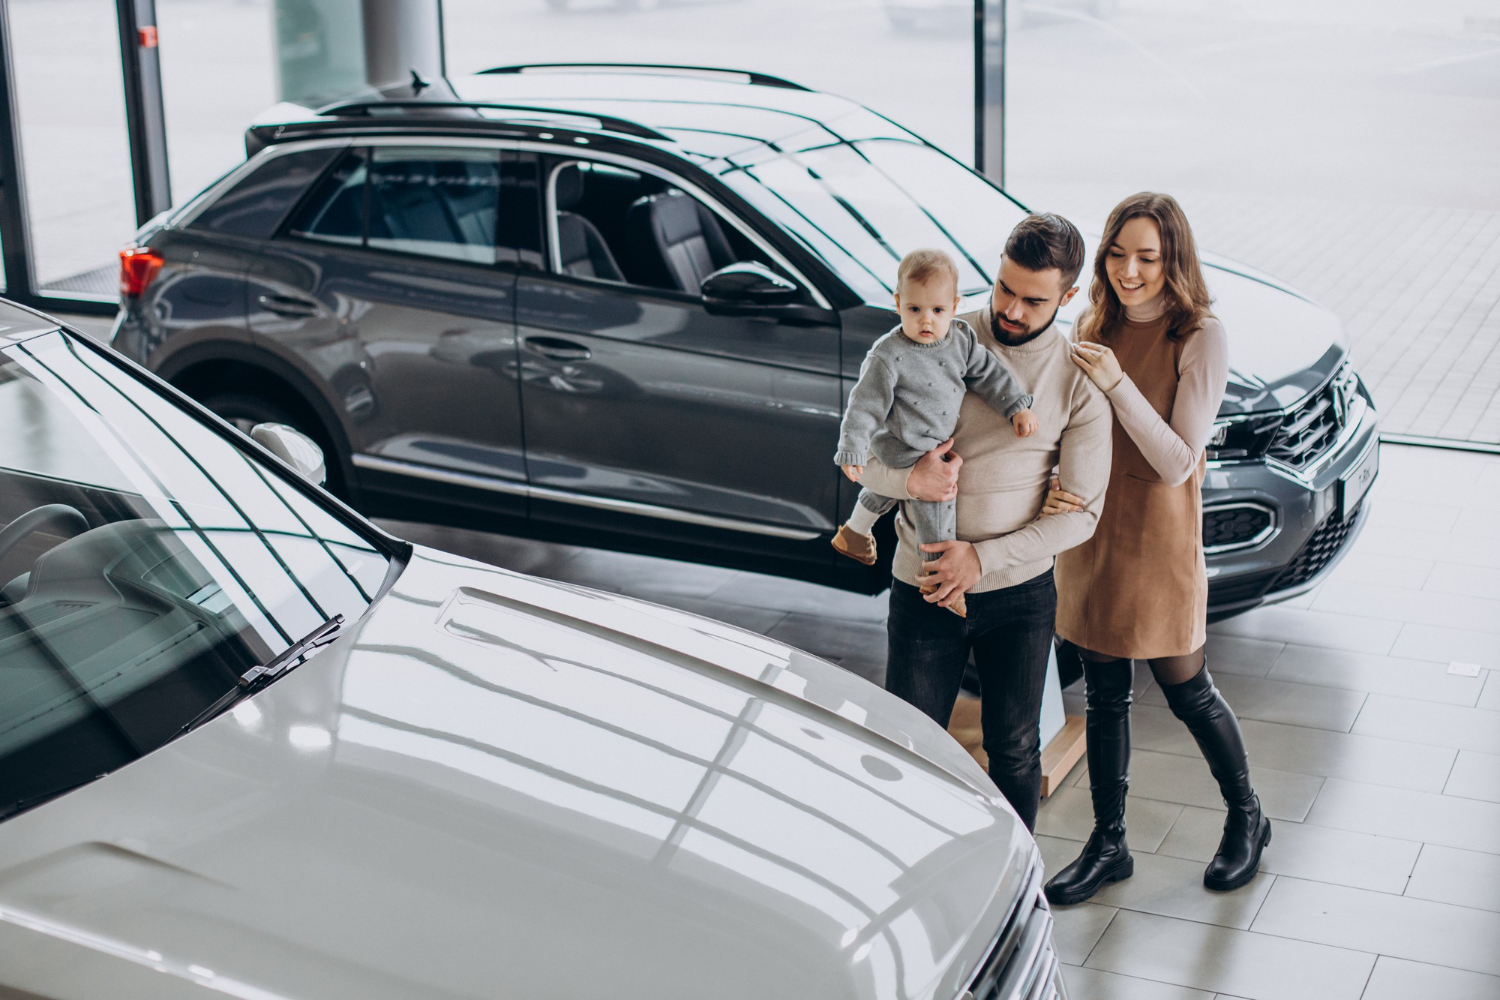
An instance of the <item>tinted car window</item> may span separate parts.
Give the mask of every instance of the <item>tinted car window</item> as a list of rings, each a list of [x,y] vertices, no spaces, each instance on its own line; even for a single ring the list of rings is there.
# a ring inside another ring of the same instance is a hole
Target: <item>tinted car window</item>
[[[0,438],[0,520],[15,525],[0,554],[0,818],[145,755],[171,739],[251,667],[265,662],[334,614],[356,619],[380,592],[390,563],[379,547],[290,484],[285,471],[262,463],[96,350],[58,333],[0,350],[0,418],[12,431]]]
[[[732,160],[722,179],[796,237],[869,301],[886,304],[895,284],[896,269],[904,252],[929,245],[948,251],[960,268],[962,291],[973,292],[988,286],[1006,236],[1025,212],[996,188],[940,151],[916,142],[884,138],[820,144],[795,150],[762,148],[759,154]]]
[[[369,247],[484,264],[496,264],[500,181],[499,150],[483,150],[374,147],[370,152],[369,181],[369,223],[367,241]]]
[[[350,245],[361,245],[364,237],[365,180],[366,176],[365,149],[348,150],[335,166],[319,183],[290,225],[290,232],[299,236]]]
[[[259,167],[198,213],[186,228],[252,238],[269,238],[307,188],[340,152],[337,147],[294,151],[268,157]]]

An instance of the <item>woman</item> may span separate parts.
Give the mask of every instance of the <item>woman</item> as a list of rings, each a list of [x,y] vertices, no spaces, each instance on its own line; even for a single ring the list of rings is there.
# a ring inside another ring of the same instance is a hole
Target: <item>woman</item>
[[[1251,881],[1272,831],[1249,779],[1247,755],[1236,718],[1215,687],[1205,665],[1207,581],[1201,535],[1204,452],[1228,380],[1227,343],[1223,327],[1209,312],[1210,299],[1187,220],[1173,197],[1144,192],[1124,200],[1111,214],[1095,259],[1090,308],[1077,324],[1073,359],[1111,400],[1115,414],[1113,462],[1106,498],[1094,537],[1057,558],[1058,634],[1078,647],[1085,663],[1087,752],[1095,828],[1080,856],[1048,882],[1045,893],[1054,904],[1073,904],[1092,897],[1103,884],[1130,877],[1134,866],[1124,837],[1133,659],[1146,659],[1174,714],[1190,730],[1216,779],[1228,810],[1222,841],[1203,878],[1207,888],[1228,891]],[[1056,489],[1048,495],[1047,513],[1073,509],[1079,499]]]

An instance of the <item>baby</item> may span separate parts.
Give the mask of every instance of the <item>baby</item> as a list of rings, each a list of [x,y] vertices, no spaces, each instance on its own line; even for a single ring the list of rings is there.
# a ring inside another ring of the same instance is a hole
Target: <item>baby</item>
[[[834,460],[850,480],[858,482],[870,453],[894,470],[913,466],[920,457],[951,437],[965,391],[972,391],[1009,419],[1018,437],[1031,436],[1039,424],[1029,407],[1033,401],[998,358],[979,344],[973,329],[953,316],[959,302],[957,269],[951,258],[941,250],[923,249],[908,253],[899,264],[895,304],[902,323],[873,343],[850,395]],[[877,560],[873,524],[898,501],[862,488],[853,513],[831,541],[835,550],[871,566]],[[919,544],[955,539],[954,502],[911,500],[905,510]],[[965,598],[960,593],[949,609],[965,617]],[[921,552],[924,561],[936,561],[942,553]]]

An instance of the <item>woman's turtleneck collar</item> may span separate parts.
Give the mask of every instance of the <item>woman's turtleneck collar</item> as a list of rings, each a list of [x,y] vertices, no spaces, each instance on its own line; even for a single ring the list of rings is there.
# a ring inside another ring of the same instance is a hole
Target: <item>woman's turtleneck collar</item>
[[[1124,305],[1124,313],[1127,321],[1141,324],[1154,322],[1162,317],[1167,311],[1166,295],[1164,291],[1151,300],[1136,306]]]

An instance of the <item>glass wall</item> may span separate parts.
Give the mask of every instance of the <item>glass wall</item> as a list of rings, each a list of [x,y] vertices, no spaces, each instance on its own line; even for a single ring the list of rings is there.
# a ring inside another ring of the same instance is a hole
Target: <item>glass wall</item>
[[[39,285],[47,286],[115,262],[118,248],[136,227],[114,0],[13,0],[8,4],[23,168],[27,187],[35,269]],[[105,283],[106,292],[115,284],[112,276]]]
[[[444,0],[446,52],[449,75],[465,74],[496,65],[563,61],[656,62],[757,70],[852,98],[874,108],[966,162],[973,162],[973,0],[865,0],[813,3],[802,0],[483,0]]]
[[[1086,232],[1101,229],[1109,207],[1139,189],[1171,192],[1183,203],[1202,245],[1283,278],[1335,311],[1347,325],[1361,374],[1373,388],[1387,431],[1500,441],[1500,265],[1500,184],[1500,13],[1492,0],[1274,0],[1229,4],[1214,0],[1078,0],[1043,17],[1029,3],[1010,2],[1030,24],[1011,33],[1009,47],[1007,185],[1027,205],[1070,213]]]

